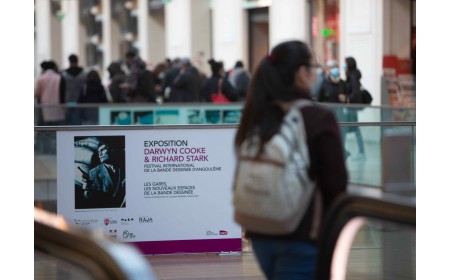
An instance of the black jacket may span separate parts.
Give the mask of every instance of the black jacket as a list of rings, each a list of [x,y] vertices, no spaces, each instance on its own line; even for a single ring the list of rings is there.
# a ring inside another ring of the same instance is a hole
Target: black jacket
[[[126,80],[129,86],[127,95],[128,97],[127,102],[156,102],[156,95],[154,87],[153,75],[151,71],[146,69],[146,64],[143,60],[138,57],[134,57],[129,66],[129,73]]]
[[[338,80],[340,81],[338,83],[334,83],[330,78],[326,78],[321,85],[318,95],[317,100],[319,102],[340,103],[344,103],[339,100],[339,94],[347,95],[347,87],[346,83],[342,80]]]
[[[78,100],[79,103],[106,103],[108,102],[104,86],[101,83],[89,82],[84,84]],[[81,118],[83,124],[98,124],[98,108],[81,108]]]
[[[218,86],[220,77],[218,76],[213,76],[203,82],[202,90],[202,94],[203,100],[207,102],[211,102],[211,98],[212,94],[218,93]],[[222,94],[223,94],[231,101],[237,101],[239,97],[237,90],[231,85],[227,79],[223,78],[222,79]]]
[[[347,88],[348,103],[355,103],[359,104],[362,103],[361,92],[361,84],[360,80],[362,76],[361,72],[357,69],[348,74],[346,82]]]
[[[84,84],[80,95],[78,101],[80,103],[107,103],[108,101],[106,96],[106,92],[104,87],[101,83],[97,83],[89,82]]]
[[[174,81],[177,77],[180,71],[180,67],[178,66],[172,66],[172,67],[167,70],[166,70],[162,83],[161,88],[162,86],[162,92],[164,95],[167,90],[171,93],[167,96],[164,96],[164,101],[167,102],[176,102],[179,98],[175,95],[177,94],[172,94],[172,85]]]
[[[200,98],[199,97],[199,88],[200,76],[198,71],[195,67],[191,66],[183,72],[179,72],[176,78],[173,80],[171,88],[171,94],[172,98],[169,99],[173,102],[198,102]]]
[[[123,103],[127,101],[126,98],[126,92],[124,89],[120,88],[120,84],[122,84],[126,82],[126,75],[124,71],[122,69],[120,63],[114,62],[112,62],[107,69],[109,73],[111,82],[109,86],[108,87],[109,90],[114,103]]]

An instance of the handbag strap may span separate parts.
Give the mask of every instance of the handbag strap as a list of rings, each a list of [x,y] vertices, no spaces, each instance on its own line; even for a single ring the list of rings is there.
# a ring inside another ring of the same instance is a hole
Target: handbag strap
[[[221,94],[222,94],[222,78],[219,78],[218,85],[218,93]]]

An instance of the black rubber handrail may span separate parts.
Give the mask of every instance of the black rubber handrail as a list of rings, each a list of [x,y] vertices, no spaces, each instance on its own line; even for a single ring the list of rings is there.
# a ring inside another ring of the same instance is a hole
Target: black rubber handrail
[[[144,129],[148,130],[179,129],[221,129],[238,128],[239,124],[218,124],[214,125],[210,124],[174,124],[172,125],[81,125],[69,126],[65,125],[59,126],[34,126],[34,131],[81,131],[124,130],[140,130]],[[348,127],[387,127],[415,127],[417,122],[403,121],[397,122],[346,122],[338,123],[339,126]]]
[[[52,225],[52,219],[57,220],[58,216],[47,212],[45,217],[50,217],[50,221],[43,222],[35,217],[34,226],[34,250],[56,259],[64,261],[78,267],[93,277],[93,279],[132,280],[142,279],[151,280],[157,279],[150,265],[138,251],[137,249],[126,244],[112,241],[105,236],[91,231],[86,231],[71,227],[66,223],[62,226],[58,226]],[[40,209],[36,209],[41,213],[46,211]]]
[[[407,225],[415,227],[416,223],[416,208],[414,203],[407,199],[383,198],[378,198],[366,197],[346,194],[339,197],[335,202],[324,222],[319,239],[319,249],[317,262],[316,277],[317,280],[329,280],[331,275],[331,268],[333,253],[340,234],[345,225],[351,220],[356,217],[372,218],[392,222],[403,225]]]

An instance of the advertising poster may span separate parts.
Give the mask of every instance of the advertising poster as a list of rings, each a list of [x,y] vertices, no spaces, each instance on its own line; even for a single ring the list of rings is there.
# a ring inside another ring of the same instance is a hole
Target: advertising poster
[[[241,227],[233,221],[232,196],[232,182],[235,166],[234,158],[229,156],[233,151],[233,141],[236,128],[189,128],[161,129],[131,130],[84,131],[58,131],[57,139],[57,212],[65,217],[67,221],[75,226],[85,228],[94,228],[119,241],[133,243],[145,254],[199,253],[204,252],[242,251]]]

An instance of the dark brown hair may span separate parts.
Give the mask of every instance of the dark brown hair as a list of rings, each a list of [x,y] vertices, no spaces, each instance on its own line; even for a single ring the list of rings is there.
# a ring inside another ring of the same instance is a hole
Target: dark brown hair
[[[237,148],[248,138],[257,133],[261,140],[260,152],[263,144],[269,140],[279,129],[284,112],[278,103],[291,101],[300,97],[298,92],[307,90],[295,86],[295,74],[300,66],[310,66],[310,62],[312,55],[308,46],[304,43],[300,41],[289,41],[277,45],[268,56],[261,61],[252,78],[244,105],[242,118],[236,135],[235,142]]]
[[[89,83],[101,83],[101,79],[99,73],[95,70],[91,70],[87,73],[86,78],[86,82]]]
[[[345,62],[347,66],[347,70],[348,72],[352,72],[356,70],[357,69],[357,65],[356,60],[352,57],[346,57],[345,60]]]
[[[210,64],[211,70],[214,76],[218,76],[220,75],[220,71],[224,68],[223,63],[220,61],[216,61],[213,59],[209,59],[208,62]]]

